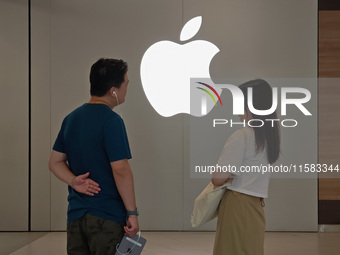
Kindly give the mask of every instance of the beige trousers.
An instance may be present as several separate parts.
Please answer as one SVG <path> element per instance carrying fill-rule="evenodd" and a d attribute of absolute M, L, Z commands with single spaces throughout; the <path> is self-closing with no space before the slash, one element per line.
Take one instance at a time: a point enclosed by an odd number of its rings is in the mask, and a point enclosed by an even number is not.
<path fill-rule="evenodd" d="M 214 255 L 264 255 L 264 250 L 265 218 L 261 199 L 260 198 L 244 194 L 234 191 L 228 190 L 223 197 L 220 204 L 219 209 L 217 227 L 214 248 Z"/>

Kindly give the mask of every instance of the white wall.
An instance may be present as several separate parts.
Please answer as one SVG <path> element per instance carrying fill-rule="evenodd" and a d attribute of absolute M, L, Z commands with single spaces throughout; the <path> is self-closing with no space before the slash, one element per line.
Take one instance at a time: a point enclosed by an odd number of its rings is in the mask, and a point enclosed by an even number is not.
<path fill-rule="evenodd" d="M 298 1 L 290 0 L 230 0 L 165 0 L 125 1 L 55 0 L 32 0 L 32 204 L 32 230 L 65 230 L 67 189 L 65 185 L 49 175 L 47 167 L 48 155 L 64 116 L 72 110 L 89 99 L 88 73 L 91 65 L 100 57 L 122 58 L 128 62 L 130 83 L 127 100 L 120 108 L 127 127 L 133 158 L 131 162 L 135 177 L 136 189 L 141 225 L 143 230 L 190 230 L 190 216 L 193 200 L 208 180 L 191 179 L 189 174 L 190 122 L 188 116 L 180 115 L 165 119 L 156 113 L 146 99 L 139 76 L 140 61 L 146 49 L 156 41 L 165 40 L 179 42 L 179 34 L 186 21 L 198 15 L 204 16 L 201 29 L 194 39 L 206 39 L 217 45 L 221 50 L 212 61 L 210 71 L 212 78 L 243 77 L 275 77 L 279 78 L 296 77 L 317 77 L 317 1 L 303 0 Z M 280 179 L 272 182 L 270 193 L 271 198 L 266 209 L 268 230 L 317 230 L 317 187 L 315 179 L 295 180 Z M 214 222 L 200 229 L 214 230 Z M 301 187 L 305 191 L 298 197 L 294 196 Z M 309 156 L 313 158 L 317 148 L 315 136 L 315 148 Z M 304 212 L 310 212 L 307 217 Z"/>

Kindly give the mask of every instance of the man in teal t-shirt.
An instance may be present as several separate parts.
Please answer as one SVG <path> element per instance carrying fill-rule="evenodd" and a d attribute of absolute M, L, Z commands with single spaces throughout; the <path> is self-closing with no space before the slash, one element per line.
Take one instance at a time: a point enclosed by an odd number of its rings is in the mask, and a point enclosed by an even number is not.
<path fill-rule="evenodd" d="M 111 109 L 124 102 L 128 87 L 127 65 L 124 61 L 112 59 L 99 59 L 91 68 L 90 78 L 91 88 L 91 100 L 73 111 L 64 119 L 50 156 L 49 167 L 55 176 L 69 185 L 67 220 L 67 252 L 72 255 L 81 254 L 115 254 L 116 245 L 124 235 L 134 236 L 139 230 L 132 172 L 128 162 L 131 156 L 128 140 L 124 123 L 121 117 Z"/>

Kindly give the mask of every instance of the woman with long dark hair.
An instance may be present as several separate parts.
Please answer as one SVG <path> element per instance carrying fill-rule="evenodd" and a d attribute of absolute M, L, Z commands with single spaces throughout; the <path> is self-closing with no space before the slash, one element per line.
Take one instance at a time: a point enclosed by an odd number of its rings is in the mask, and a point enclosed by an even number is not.
<path fill-rule="evenodd" d="M 280 152 L 280 136 L 277 121 L 267 121 L 277 119 L 276 111 L 267 115 L 257 115 L 252 113 L 248 107 L 248 97 L 252 91 L 252 104 L 255 109 L 259 110 L 266 110 L 271 109 L 273 102 L 272 88 L 267 82 L 261 79 L 257 79 L 245 83 L 239 86 L 244 95 L 245 109 L 245 114 L 239 117 L 246 125 L 251 122 L 251 125 L 238 130 L 231 135 L 226 142 L 218 161 L 218 165 L 223 166 L 235 166 L 237 171 L 233 173 L 217 173 L 213 175 L 212 181 L 215 186 L 223 185 L 227 180 L 232 182 L 221 201 L 219 208 L 217 228 L 213 255 L 264 255 L 264 250 L 265 219 L 263 207 L 264 205 L 263 198 L 268 198 L 268 190 L 270 174 L 259 171 L 261 167 L 270 165 L 274 163 L 278 160 Z"/>

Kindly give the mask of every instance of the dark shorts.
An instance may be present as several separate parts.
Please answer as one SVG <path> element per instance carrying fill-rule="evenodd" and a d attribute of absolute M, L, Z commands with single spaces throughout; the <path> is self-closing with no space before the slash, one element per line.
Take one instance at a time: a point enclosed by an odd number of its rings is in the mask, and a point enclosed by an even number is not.
<path fill-rule="evenodd" d="M 68 255 L 114 255 L 116 251 L 116 245 L 120 242 L 123 237 L 124 233 L 124 226 L 123 224 L 104 219 L 88 214 L 85 215 L 85 216 L 75 221 L 69 222 L 67 225 L 67 251 Z"/>

